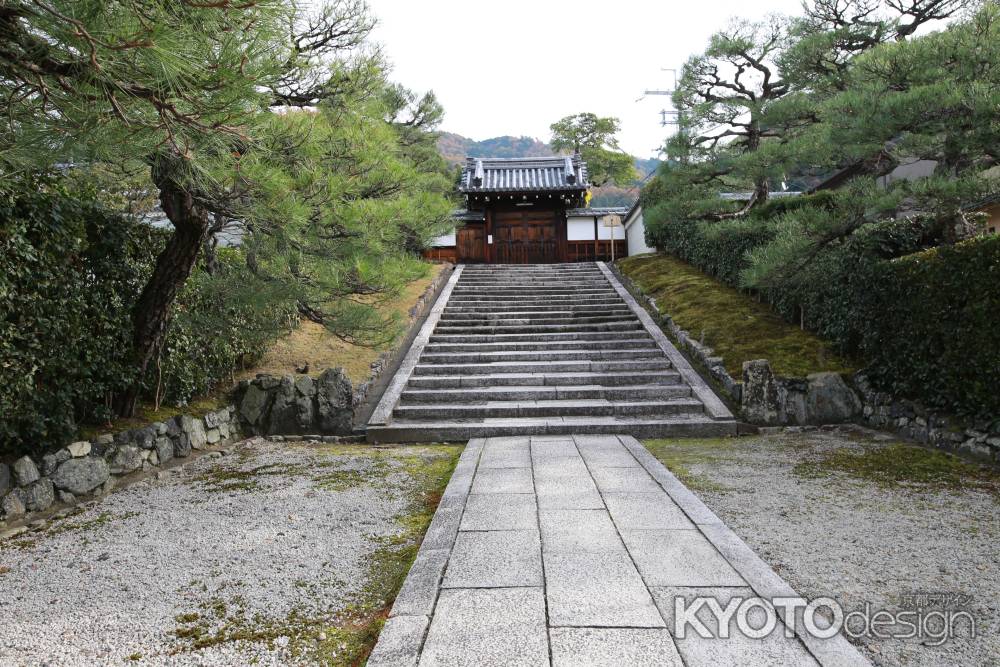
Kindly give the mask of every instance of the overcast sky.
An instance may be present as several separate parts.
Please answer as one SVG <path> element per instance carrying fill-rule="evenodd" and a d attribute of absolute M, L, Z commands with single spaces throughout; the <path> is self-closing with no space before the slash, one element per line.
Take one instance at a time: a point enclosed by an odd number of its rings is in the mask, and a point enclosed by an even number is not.
<path fill-rule="evenodd" d="M 636 102 L 646 88 L 671 88 L 674 76 L 660 68 L 679 68 L 690 54 L 703 50 L 711 33 L 724 26 L 733 15 L 757 18 L 771 12 L 797 14 L 801 0 L 693 0 L 677 1 L 621 0 L 368 0 L 380 23 L 375 34 L 394 66 L 393 79 L 417 91 L 434 90 L 447 112 L 442 128 L 479 140 L 501 135 L 527 135 L 549 141 L 549 125 L 563 116 L 584 111 L 619 117 L 622 121 L 621 146 L 639 157 L 654 156 L 670 129 L 659 126 L 659 112 L 669 99 L 652 97 Z"/>

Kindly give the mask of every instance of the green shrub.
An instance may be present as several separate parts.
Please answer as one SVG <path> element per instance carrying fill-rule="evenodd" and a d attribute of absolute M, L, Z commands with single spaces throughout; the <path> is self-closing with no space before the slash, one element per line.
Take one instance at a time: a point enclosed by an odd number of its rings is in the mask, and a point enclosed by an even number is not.
<path fill-rule="evenodd" d="M 111 418 L 113 399 L 133 381 L 131 310 L 168 233 L 108 212 L 96 203 L 43 186 L 39 191 L 0 198 L 0 457 L 66 443 L 84 424 L 99 424 Z M 252 279 L 239 250 L 222 250 L 213 275 L 197 268 L 176 300 L 161 357 L 144 380 L 146 401 L 158 394 L 164 403 L 183 404 L 230 379 L 234 367 L 252 363 L 275 337 L 290 327 L 295 315 L 295 305 L 279 289 Z"/>
<path fill-rule="evenodd" d="M 651 226 L 648 232 L 651 242 L 733 287 L 756 284 L 760 295 L 787 321 L 800 324 L 835 344 L 841 354 L 863 360 L 877 387 L 955 413 L 985 417 L 1000 415 L 1000 278 L 997 266 L 1000 238 L 993 237 L 944 246 L 940 221 L 914 216 L 872 221 L 810 250 L 807 231 L 818 220 L 828 219 L 835 227 L 836 217 L 850 214 L 830 194 L 788 200 L 773 200 L 744 219 L 720 222 L 664 219 L 655 201 L 647 201 Z"/>
<path fill-rule="evenodd" d="M 955 245 L 940 247 L 881 263 L 879 270 L 880 301 L 864 326 L 863 350 L 870 363 L 869 372 L 878 384 L 904 396 L 917 396 L 933 407 L 994 419 L 1000 416 L 1000 235 L 972 239 Z"/>
<path fill-rule="evenodd" d="M 113 394 L 133 379 L 128 351 L 131 335 L 128 311 L 147 274 L 157 246 L 153 230 L 108 213 L 95 204 L 55 194 L 38 192 L 0 199 L 0 454 L 60 442 L 72 437 L 80 421 L 107 419 Z"/>

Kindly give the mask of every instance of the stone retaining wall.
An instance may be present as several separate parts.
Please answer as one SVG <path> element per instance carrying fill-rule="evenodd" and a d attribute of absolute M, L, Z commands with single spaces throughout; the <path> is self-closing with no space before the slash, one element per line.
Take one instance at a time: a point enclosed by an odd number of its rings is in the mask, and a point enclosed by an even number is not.
<path fill-rule="evenodd" d="M 102 495 L 114 488 L 117 479 L 139 471 L 149 471 L 177 457 L 189 457 L 194 450 L 231 442 L 241 437 L 235 407 L 230 406 L 199 417 L 180 415 L 167 421 L 113 434 L 103 434 L 91 440 L 82 440 L 35 458 L 24 456 L 9 465 L 0 463 L 0 521 L 6 522 L 30 519 L 32 514 L 46 511 L 58 502 L 70 506 L 82 498 Z"/>

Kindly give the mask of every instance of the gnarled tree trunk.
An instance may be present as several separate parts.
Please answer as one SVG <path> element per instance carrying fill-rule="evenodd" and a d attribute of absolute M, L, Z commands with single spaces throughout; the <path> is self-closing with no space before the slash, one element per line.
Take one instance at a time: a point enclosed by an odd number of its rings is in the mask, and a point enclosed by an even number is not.
<path fill-rule="evenodd" d="M 154 162 L 152 173 L 154 182 L 159 190 L 162 209 L 174 227 L 174 232 L 157 259 L 154 269 L 133 308 L 133 345 L 137 374 L 131 386 L 119 399 L 117 410 L 122 417 L 134 414 L 141 390 L 142 381 L 150 364 L 156 356 L 162 344 L 169 320 L 171 306 L 195 265 L 210 224 L 209 212 L 197 202 L 191 191 L 180 182 L 172 164 L 169 160 Z"/>

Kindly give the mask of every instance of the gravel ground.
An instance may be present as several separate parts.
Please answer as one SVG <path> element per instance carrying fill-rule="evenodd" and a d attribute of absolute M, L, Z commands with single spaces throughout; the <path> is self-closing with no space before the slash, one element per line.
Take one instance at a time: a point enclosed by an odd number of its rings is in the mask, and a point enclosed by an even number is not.
<path fill-rule="evenodd" d="M 413 514 L 426 509 L 426 497 L 455 464 L 456 447 L 406 447 L 378 450 L 347 446 L 314 446 L 265 443 L 239 445 L 227 458 L 200 458 L 172 471 L 162 479 L 151 478 L 116 492 L 39 531 L 0 544 L 0 665 L 197 665 L 345 663 L 355 659 L 369 637 L 364 631 L 377 632 L 377 612 L 395 593 L 396 582 L 379 580 L 392 558 L 411 550 L 425 526 Z"/>
<path fill-rule="evenodd" d="M 911 593 L 953 593 L 971 596 L 964 606 L 957 599 L 943 606 L 970 611 L 976 619 L 978 637 L 972 638 L 961 623 L 959 635 L 936 647 L 931 639 L 852 639 L 876 665 L 981 666 L 1000 664 L 1000 492 L 1000 472 L 966 464 L 946 455 L 892 441 L 891 437 L 861 428 L 688 442 L 652 441 L 647 446 L 804 597 L 830 596 L 839 599 L 848 611 L 871 603 L 872 609 L 935 608 L 929 600 L 906 597 Z"/>

